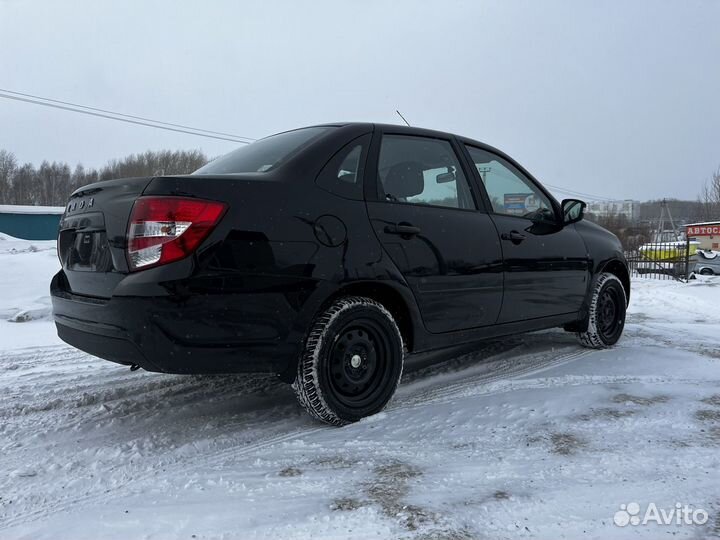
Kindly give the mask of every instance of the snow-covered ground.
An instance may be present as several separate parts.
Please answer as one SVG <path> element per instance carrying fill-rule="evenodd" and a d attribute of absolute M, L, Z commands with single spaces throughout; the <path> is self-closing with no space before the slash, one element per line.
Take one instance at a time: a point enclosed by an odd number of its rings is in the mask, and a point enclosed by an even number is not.
<path fill-rule="evenodd" d="M 0 539 L 266 538 L 420 538 L 424 539 L 517 538 L 705 538 L 720 535 L 720 280 L 707 278 L 689 284 L 636 279 L 625 334 L 618 347 L 605 351 L 582 350 L 568 333 L 551 331 L 493 341 L 441 365 L 407 374 L 397 397 L 385 412 L 340 430 L 314 423 L 296 404 L 290 388 L 272 378 L 231 376 L 186 377 L 134 372 L 76 351 L 58 342 L 49 316 L 48 281 L 58 265 L 52 243 L 18 241 L 0 236 Z M 634 502 L 670 511 L 678 502 L 709 513 L 706 525 L 613 525 L 613 518 L 622 506 Z"/>
<path fill-rule="evenodd" d="M 55 241 L 29 241 L 16 239 L 0 232 L 0 354 L 10 350 L 43 345 L 58 345 L 62 343 L 55 334 L 51 316 L 51 304 L 49 294 L 49 284 L 52 277 L 58 270 L 60 265 L 57 255 Z M 19 324 L 30 320 L 34 321 L 33 324 Z"/>

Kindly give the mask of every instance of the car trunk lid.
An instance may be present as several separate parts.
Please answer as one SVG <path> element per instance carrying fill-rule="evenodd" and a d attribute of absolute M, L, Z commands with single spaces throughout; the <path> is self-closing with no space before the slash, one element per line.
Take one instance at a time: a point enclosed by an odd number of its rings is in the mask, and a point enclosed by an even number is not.
<path fill-rule="evenodd" d="M 71 293 L 103 298 L 110 298 L 116 286 L 129 271 L 125 255 L 127 226 L 133 204 L 150 182 L 153 177 L 142 177 L 103 181 L 83 187 L 72 194 L 60 223 L 58 242 L 58 253 Z"/>

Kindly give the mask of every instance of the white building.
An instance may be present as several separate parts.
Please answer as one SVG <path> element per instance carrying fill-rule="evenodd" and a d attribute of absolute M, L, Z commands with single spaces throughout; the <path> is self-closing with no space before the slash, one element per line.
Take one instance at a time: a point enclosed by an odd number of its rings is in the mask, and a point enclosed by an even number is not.
<path fill-rule="evenodd" d="M 698 248 L 705 250 L 712 250 L 714 251 L 720 249 L 720 221 L 713 221 L 711 222 L 693 223 L 685 225 L 688 239 L 699 242 Z"/>
<path fill-rule="evenodd" d="M 588 202 L 586 212 L 591 213 L 599 217 L 625 216 L 630 221 L 636 221 L 640 215 L 640 201 L 629 200 L 595 201 Z"/>

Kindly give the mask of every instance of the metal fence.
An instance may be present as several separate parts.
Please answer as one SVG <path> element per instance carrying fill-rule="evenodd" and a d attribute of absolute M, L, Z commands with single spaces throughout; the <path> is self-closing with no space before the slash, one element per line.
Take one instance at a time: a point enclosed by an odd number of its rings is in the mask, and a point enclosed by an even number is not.
<path fill-rule="evenodd" d="M 697 257 L 689 241 L 680 241 L 676 242 L 665 242 L 645 244 L 636 250 L 625 252 L 632 276 L 660 279 L 670 279 L 682 281 L 687 281 L 694 268 Z"/>

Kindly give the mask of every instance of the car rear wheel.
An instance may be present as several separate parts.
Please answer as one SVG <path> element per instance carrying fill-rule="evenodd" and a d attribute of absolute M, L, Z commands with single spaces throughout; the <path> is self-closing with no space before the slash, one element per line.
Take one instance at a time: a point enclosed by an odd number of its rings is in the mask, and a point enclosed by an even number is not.
<path fill-rule="evenodd" d="M 700 272 L 701 275 L 714 275 L 714 271 L 709 268 L 703 268 Z"/>
<path fill-rule="evenodd" d="M 601 273 L 597 278 L 593 289 L 590 303 L 588 329 L 577 334 L 580 343 L 586 347 L 599 349 L 612 346 L 618 341 L 624 328 L 627 303 L 625 292 L 621 282 L 614 274 L 606 273 Z"/>
<path fill-rule="evenodd" d="M 372 299 L 361 297 L 347 297 L 337 300 L 316 318 L 306 341 L 293 387 L 299 401 L 312 416 L 324 422 L 338 426 L 353 422 L 382 410 L 392 397 L 399 383 L 403 366 L 403 339 L 394 318 L 382 305 Z"/>

